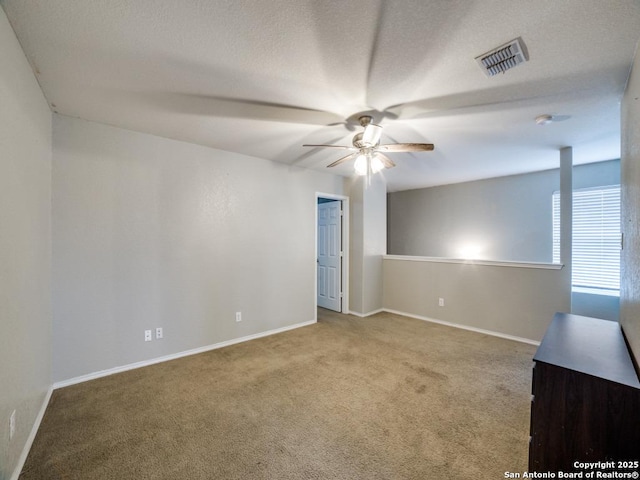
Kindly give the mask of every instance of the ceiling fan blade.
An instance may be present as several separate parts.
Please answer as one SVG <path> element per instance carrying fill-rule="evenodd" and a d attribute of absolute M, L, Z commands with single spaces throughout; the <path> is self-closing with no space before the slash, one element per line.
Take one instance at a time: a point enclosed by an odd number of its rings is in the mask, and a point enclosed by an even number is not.
<path fill-rule="evenodd" d="M 408 102 L 387 107 L 384 111 L 385 115 L 394 115 L 396 119 L 410 119 L 437 118 L 445 116 L 478 114 L 489 111 L 494 112 L 500 112 L 528 106 L 538 106 L 541 102 L 554 104 L 559 100 L 565 101 L 568 94 L 574 97 L 582 94 L 572 86 L 567 87 L 560 84 L 559 78 L 557 82 L 546 82 L 542 85 L 538 82 L 531 80 L 531 85 L 535 85 L 538 92 L 534 98 L 530 96 L 529 82 L 525 84 L 520 83 L 484 93 L 480 96 L 478 90 L 472 90 L 465 93 L 433 98 L 429 98 Z"/>
<path fill-rule="evenodd" d="M 354 147 L 348 146 L 337 145 L 321 144 L 305 144 L 301 145 L 304 147 L 325 148 L 330 148 L 345 149 L 353 151 L 357 151 L 358 149 Z"/>
<path fill-rule="evenodd" d="M 369 123 L 367 124 L 363 133 L 362 141 L 365 145 L 370 146 L 374 146 L 378 144 L 380 140 L 382 132 L 382 127 L 378 125 Z"/>
<path fill-rule="evenodd" d="M 341 125 L 345 127 L 348 131 L 354 131 L 356 130 L 356 126 L 346 121 L 337 121 L 339 122 L 335 122 L 327 124 L 327 126 L 336 126 Z"/>
<path fill-rule="evenodd" d="M 361 154 L 357 151 L 356 153 L 350 154 L 337 160 L 331 164 L 327 165 L 327 169 L 338 165 L 348 161 L 355 158 Z"/>
<path fill-rule="evenodd" d="M 197 115 L 290 123 L 298 124 L 319 125 L 323 126 L 345 121 L 341 116 L 332 112 L 305 107 L 267 101 L 209 95 L 169 92 L 147 94 L 148 101 L 169 111 L 193 115 Z"/>
<path fill-rule="evenodd" d="M 376 152 L 376 156 L 381 160 L 385 168 L 392 168 L 396 166 L 396 165 L 390 158 L 383 154 L 379 152 Z"/>
<path fill-rule="evenodd" d="M 413 152 L 430 151 L 434 150 L 434 144 L 412 143 L 402 143 L 398 144 L 379 145 L 376 149 L 377 151 L 386 152 Z"/>

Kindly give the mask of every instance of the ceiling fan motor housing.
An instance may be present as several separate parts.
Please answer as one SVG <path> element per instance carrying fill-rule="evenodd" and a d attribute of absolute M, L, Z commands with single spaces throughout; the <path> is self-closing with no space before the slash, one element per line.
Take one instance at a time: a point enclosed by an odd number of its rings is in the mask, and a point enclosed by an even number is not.
<path fill-rule="evenodd" d="M 363 115 L 359 117 L 360 126 L 365 127 L 371 123 L 372 121 L 372 117 L 368 115 Z"/>
<path fill-rule="evenodd" d="M 375 173 L 385 168 L 392 168 L 396 164 L 382 152 L 392 152 L 396 153 L 403 152 L 429 151 L 434 149 L 432 144 L 420 144 L 416 143 L 408 144 L 397 144 L 380 145 L 382 131 L 382 127 L 372 122 L 374 118 L 370 115 L 363 114 L 356 118 L 364 130 L 355 134 L 352 140 L 353 147 L 334 145 L 314 145 L 306 144 L 302 146 L 310 147 L 337 148 L 355 151 L 331 163 L 327 167 L 334 167 L 348 161 L 355 159 L 355 170 L 360 175 L 370 172 Z M 347 121 L 352 121 L 353 116 Z"/>
<path fill-rule="evenodd" d="M 360 132 L 355 135 L 354 136 L 352 142 L 354 147 L 358 148 L 359 149 L 363 148 L 365 146 L 363 140 L 362 142 L 363 136 L 363 132 Z"/>

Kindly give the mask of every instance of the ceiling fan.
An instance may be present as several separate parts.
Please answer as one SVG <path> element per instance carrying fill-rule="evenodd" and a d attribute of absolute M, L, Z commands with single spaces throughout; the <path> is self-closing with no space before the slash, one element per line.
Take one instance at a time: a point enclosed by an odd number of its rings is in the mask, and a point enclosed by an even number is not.
<path fill-rule="evenodd" d="M 365 131 L 357 133 L 353 138 L 352 146 L 332 145 L 322 144 L 318 145 L 304 144 L 303 147 L 334 148 L 348 150 L 354 152 L 339 159 L 328 165 L 327 168 L 333 167 L 348 161 L 355 159 L 354 169 L 358 175 L 366 175 L 370 173 L 376 173 L 380 171 L 384 168 L 393 168 L 395 164 L 385 153 L 415 152 L 430 151 L 434 149 L 434 144 L 416 143 L 404 143 L 386 144 L 380 145 L 380 141 L 382 132 L 382 127 L 373 123 L 371 115 L 362 115 L 357 119 Z"/>

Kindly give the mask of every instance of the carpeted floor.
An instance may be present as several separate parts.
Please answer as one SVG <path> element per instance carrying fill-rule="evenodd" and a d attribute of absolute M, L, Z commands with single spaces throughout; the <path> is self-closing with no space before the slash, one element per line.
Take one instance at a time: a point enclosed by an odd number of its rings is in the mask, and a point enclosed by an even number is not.
<path fill-rule="evenodd" d="M 390 314 L 380 314 L 364 319 L 320 310 L 318 324 L 225 348 L 111 376 L 55 391 L 22 473 L 19 479 L 118 479 L 243 479 L 338 479 L 342 480 L 409 479 L 501 479 L 506 471 L 524 472 L 527 465 L 531 374 L 533 346 Z"/>

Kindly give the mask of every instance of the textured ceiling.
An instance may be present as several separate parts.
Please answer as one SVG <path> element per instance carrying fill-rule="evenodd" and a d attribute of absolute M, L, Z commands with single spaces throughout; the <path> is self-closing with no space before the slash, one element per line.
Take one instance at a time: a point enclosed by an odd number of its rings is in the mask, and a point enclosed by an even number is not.
<path fill-rule="evenodd" d="M 636 0 L 349 0 L 193 0 L 182 2 L 163 0 L 113 0 L 106 2 L 79 0 L 0 0 L 54 112 L 282 162 L 321 170 L 342 155 L 333 150 L 304 149 L 302 143 L 350 143 L 354 132 L 346 129 L 345 120 L 362 111 L 386 112 L 377 118 L 384 128 L 383 142 L 434 142 L 434 153 L 390 154 L 399 166 L 383 172 L 392 191 L 557 167 L 559 147 L 573 146 L 576 164 L 620 157 L 619 105 L 640 33 L 640 3 Z M 473 58 L 519 36 L 527 46 L 530 61 L 503 74 L 487 79 Z M 571 115 L 571 119 L 542 127 L 534 124 L 533 117 L 542 114 Z M 330 171 L 348 176 L 352 170 L 347 164 Z"/>

